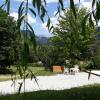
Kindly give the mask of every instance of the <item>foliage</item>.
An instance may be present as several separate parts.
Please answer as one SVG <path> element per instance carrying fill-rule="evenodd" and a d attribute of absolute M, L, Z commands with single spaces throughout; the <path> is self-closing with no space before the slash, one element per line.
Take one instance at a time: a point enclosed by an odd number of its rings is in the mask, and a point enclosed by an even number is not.
<path fill-rule="evenodd" d="M 38 62 L 38 58 L 36 53 L 33 48 L 30 47 L 29 50 L 29 58 L 28 63 L 34 63 Z"/>
<path fill-rule="evenodd" d="M 39 76 L 50 76 L 55 75 L 60 73 L 57 72 L 53 72 L 50 70 L 44 70 L 46 69 L 42 66 L 37 66 L 33 64 L 32 66 L 32 64 L 27 67 L 34 73 L 36 77 Z M 16 71 L 16 66 L 10 66 L 12 67 L 5 69 L 7 70 L 2 70 L 1 68 L 0 72 L 1 72 L 0 78 L 0 82 L 3 81 L 11 80 L 11 74 L 14 74 Z M 21 76 L 20 78 L 19 73 L 16 73 L 16 79 L 21 79 Z M 27 77 L 28 79 L 32 77 L 30 76 Z"/>
<path fill-rule="evenodd" d="M 3 11 L 1 8 L 0 11 L 0 67 L 4 67 L 3 68 L 7 66 L 11 66 L 9 65 L 13 64 L 16 59 L 16 53 L 17 47 L 16 49 L 17 41 L 16 34 L 17 30 L 16 23 L 13 19 L 13 18 L 9 16 L 6 12 L 7 11 Z"/>
<path fill-rule="evenodd" d="M 7 68 L 6 69 L 2 68 L 0 68 L 0 74 L 5 74 L 3 75 L 10 74 L 14 74 L 14 73 L 11 69 Z"/>
<path fill-rule="evenodd" d="M 64 63 L 64 59 L 63 58 L 61 54 L 60 56 L 60 52 L 61 52 L 59 49 L 52 45 L 45 45 L 43 46 L 39 46 L 37 49 L 37 55 L 39 59 L 43 64 L 43 66 L 48 67 L 50 67 L 54 65 L 62 65 Z"/>
<path fill-rule="evenodd" d="M 96 34 L 95 29 L 89 26 L 89 25 L 88 23 L 84 34 L 82 31 L 82 20 L 86 15 L 89 12 L 85 9 L 87 8 L 76 8 L 76 14 L 78 17 L 78 19 L 75 18 L 73 13 L 72 10 L 68 9 L 64 12 L 64 16 L 63 16 L 59 19 L 59 23 L 55 29 L 54 32 L 54 37 L 52 39 L 53 43 L 57 46 L 59 47 L 59 46 L 63 48 L 63 52 L 66 56 L 66 59 L 69 59 L 71 63 L 73 63 L 74 64 L 76 59 L 80 60 L 84 60 L 91 57 L 91 54 L 89 54 L 89 45 L 95 40 L 95 36 Z"/>
<path fill-rule="evenodd" d="M 36 83 L 37 81 L 37 80 L 35 76 L 31 70 L 27 68 L 29 67 L 26 65 L 28 65 L 29 57 L 29 50 L 30 46 L 33 47 L 34 51 L 36 48 L 36 43 L 34 31 L 30 24 L 28 22 L 28 10 L 29 12 L 28 0 L 25 2 L 23 1 L 20 5 L 18 11 L 18 19 L 16 23 L 17 27 L 15 28 L 19 31 L 17 31 L 17 37 L 16 35 L 18 43 L 17 45 L 18 53 L 17 51 L 18 57 L 17 55 L 18 59 L 16 65 L 17 69 L 14 75 L 11 76 L 13 76 L 12 79 L 13 85 L 14 85 L 16 78 L 16 73 L 19 73 L 21 79 L 23 79 L 23 82 L 19 83 L 20 84 L 18 92 L 20 93 L 21 88 L 24 83 L 24 91 L 25 89 L 25 77 L 26 79 L 29 75 L 31 78 L 31 80 L 34 76 Z M 7 8 L 6 12 L 9 13 L 10 9 L 10 0 L 5 0 L 5 4 L 3 4 L 0 8 L 3 8 L 5 5 Z M 22 36 L 21 29 L 22 24 L 24 24 L 23 29 L 26 30 Z M 11 26 L 10 27 L 11 29 Z"/>
<path fill-rule="evenodd" d="M 100 49 L 99 44 L 100 46 L 100 40 L 99 43 L 98 47 L 96 51 L 96 53 L 94 57 L 94 61 L 96 65 L 96 68 L 99 69 L 100 69 Z"/>

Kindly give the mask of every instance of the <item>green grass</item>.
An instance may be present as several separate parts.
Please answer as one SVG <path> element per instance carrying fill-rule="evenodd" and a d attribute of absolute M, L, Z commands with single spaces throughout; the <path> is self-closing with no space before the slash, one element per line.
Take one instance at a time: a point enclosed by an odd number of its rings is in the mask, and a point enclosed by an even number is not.
<path fill-rule="evenodd" d="M 33 73 L 37 76 L 48 76 L 58 74 L 55 72 L 53 72 L 49 70 L 45 70 L 45 68 L 43 67 L 29 67 L 29 69 L 31 69 Z"/>
<path fill-rule="evenodd" d="M 1 100 L 100 100 L 100 85 L 92 85 L 88 86 L 82 87 L 70 89 L 69 90 L 55 91 L 40 91 L 28 93 L 27 92 L 24 97 L 24 94 L 14 95 L 1 96 L 0 99 Z"/>
<path fill-rule="evenodd" d="M 6 81 L 11 79 L 11 75 L 7 74 L 9 75 L 0 75 L 0 81 Z"/>
<path fill-rule="evenodd" d="M 45 70 L 45 68 L 43 67 L 29 67 L 29 69 L 31 69 L 34 74 L 34 75 L 39 76 L 48 76 L 58 74 L 49 70 Z M 9 80 L 11 79 L 11 75 L 9 74 L 4 74 L 0 75 L 0 81 L 4 81 Z M 11 67 L 10 70 L 13 70 L 11 71 L 15 72 L 16 68 L 17 67 Z M 17 75 L 18 80 L 19 79 L 19 75 Z"/>

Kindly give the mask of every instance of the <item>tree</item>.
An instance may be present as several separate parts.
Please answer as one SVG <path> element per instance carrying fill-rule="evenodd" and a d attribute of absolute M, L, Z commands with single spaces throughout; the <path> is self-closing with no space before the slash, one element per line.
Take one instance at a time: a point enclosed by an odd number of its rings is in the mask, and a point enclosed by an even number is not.
<path fill-rule="evenodd" d="M 66 57 L 66 59 L 69 59 L 73 64 L 75 60 L 75 59 L 82 60 L 86 59 L 86 58 L 90 57 L 89 51 L 87 50 L 89 50 L 89 46 L 95 39 L 96 33 L 94 28 L 89 25 L 89 22 L 87 22 L 87 24 L 84 34 L 82 31 L 82 19 L 88 14 L 88 10 L 87 12 L 86 8 L 77 8 L 75 9 L 76 11 L 76 15 L 78 16 L 77 20 L 75 17 L 72 11 L 73 10 L 68 9 L 64 12 L 64 16 L 63 16 L 59 19 L 59 23 L 55 29 L 54 30 L 54 36 L 52 40 L 55 44 L 62 47 L 63 49 L 63 53 L 65 53 Z"/>
<path fill-rule="evenodd" d="M 96 54 L 94 58 L 94 59 L 96 66 L 97 69 L 100 69 L 100 46 L 99 49 L 98 49 Z"/>
<path fill-rule="evenodd" d="M 40 45 L 42 46 L 38 46 L 37 50 L 37 54 L 39 61 L 41 61 L 42 62 L 44 67 L 49 68 L 53 66 L 54 65 L 60 65 L 64 64 L 64 59 L 62 58 L 65 58 L 61 55 L 60 51 L 61 52 L 59 49 L 52 45 Z"/>
<path fill-rule="evenodd" d="M 6 12 L 1 9 L 0 10 L 0 67 L 3 67 L 10 66 L 10 64 L 13 64 L 15 60 L 15 56 L 16 44 L 17 43 L 16 40 L 16 31 L 17 33 L 16 28 L 16 23 L 13 19 L 13 18 L 9 16 Z"/>

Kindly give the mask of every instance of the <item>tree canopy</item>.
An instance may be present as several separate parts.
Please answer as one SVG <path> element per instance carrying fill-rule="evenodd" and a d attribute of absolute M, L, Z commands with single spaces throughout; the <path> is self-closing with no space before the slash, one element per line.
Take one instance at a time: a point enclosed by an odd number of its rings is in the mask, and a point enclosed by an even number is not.
<path fill-rule="evenodd" d="M 4 67 L 9 65 L 14 62 L 15 58 L 16 43 L 16 31 L 17 33 L 16 27 L 16 23 L 13 18 L 9 16 L 6 12 L 1 9 L 0 10 L 0 66 L 3 67 L 4 65 Z"/>
<path fill-rule="evenodd" d="M 91 27 L 89 24 L 89 22 L 87 22 L 86 28 L 84 33 L 83 34 L 82 27 L 82 19 L 84 19 L 84 18 L 88 13 L 87 9 L 85 8 L 76 8 L 76 15 L 78 16 L 77 20 L 75 17 L 72 11 L 73 10 L 68 9 L 64 12 L 64 16 L 63 16 L 59 19 L 59 23 L 56 28 L 55 26 L 54 33 L 54 37 L 52 39 L 53 43 L 57 46 L 59 47 L 59 46 L 63 48 L 63 52 L 65 53 L 66 57 L 66 59 L 72 60 L 73 59 L 75 60 L 76 59 L 80 60 L 85 59 L 89 57 L 90 57 L 89 52 L 89 45 L 95 40 L 96 36 L 96 32 L 95 28 Z"/>
<path fill-rule="evenodd" d="M 39 61 L 41 61 L 42 62 L 44 67 L 49 68 L 50 68 L 54 65 L 63 65 L 65 60 L 64 59 L 64 58 L 60 50 L 61 49 L 59 49 L 56 47 L 52 45 L 40 45 L 42 46 L 38 46 L 37 50 L 37 54 Z"/>

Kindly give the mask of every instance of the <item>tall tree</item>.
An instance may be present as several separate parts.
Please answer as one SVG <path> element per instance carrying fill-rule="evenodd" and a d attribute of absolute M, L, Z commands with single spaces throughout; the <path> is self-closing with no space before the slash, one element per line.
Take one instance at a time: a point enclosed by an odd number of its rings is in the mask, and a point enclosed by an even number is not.
<path fill-rule="evenodd" d="M 0 10 L 0 66 L 3 67 L 8 66 L 9 65 L 10 67 L 11 62 L 12 64 L 15 59 L 15 55 L 16 45 L 16 31 L 17 33 L 16 28 L 16 23 L 13 19 L 13 18 L 9 16 L 6 12 L 1 9 Z"/>
<path fill-rule="evenodd" d="M 63 16 L 59 19 L 59 23 L 55 29 L 54 32 L 54 36 L 52 40 L 55 44 L 62 47 L 63 48 L 63 52 L 64 52 L 67 58 L 68 59 L 72 61 L 76 59 L 83 59 L 88 57 L 91 55 L 88 55 L 89 51 L 88 53 L 89 48 L 88 50 L 88 44 L 89 46 L 91 42 L 95 40 L 95 29 L 89 25 L 89 23 L 88 21 L 86 27 L 85 32 L 82 32 L 82 21 L 84 18 L 88 13 L 87 9 L 85 8 L 77 8 L 75 9 L 76 11 L 76 15 L 78 16 L 77 20 L 75 17 L 72 11 L 73 10 L 68 9 L 64 12 L 64 16 Z"/>
<path fill-rule="evenodd" d="M 39 61 L 42 61 L 44 67 L 49 68 L 53 66 L 54 65 L 60 65 L 64 64 L 64 60 L 63 57 L 64 59 L 63 55 L 61 55 L 60 51 L 61 53 L 60 49 L 59 49 L 52 45 L 40 45 L 42 46 L 38 46 L 37 50 L 37 54 Z"/>

